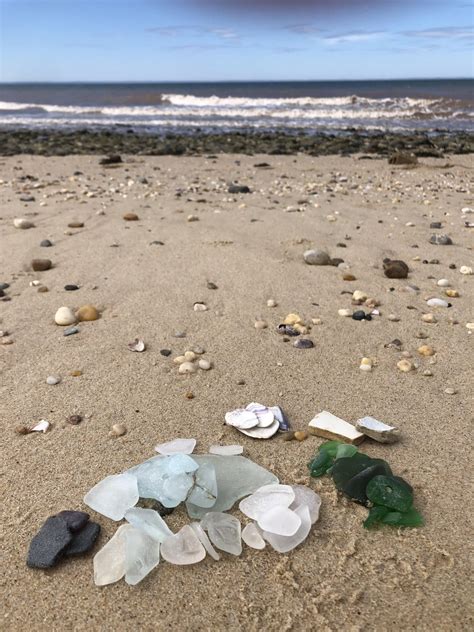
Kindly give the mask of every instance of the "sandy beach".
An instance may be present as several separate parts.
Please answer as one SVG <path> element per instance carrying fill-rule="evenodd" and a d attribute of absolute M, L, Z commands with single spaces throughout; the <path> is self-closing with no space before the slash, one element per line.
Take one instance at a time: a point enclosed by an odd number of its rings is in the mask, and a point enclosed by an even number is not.
<path fill-rule="evenodd" d="M 328 631 L 463 630 L 472 629 L 472 572 L 468 544 L 471 531 L 469 475 L 472 422 L 473 336 L 465 324 L 474 322 L 473 275 L 459 274 L 462 266 L 474 266 L 472 216 L 461 209 L 474 206 L 472 154 L 421 159 L 413 169 L 389 165 L 386 158 L 288 156 L 224 154 L 213 157 L 126 156 L 118 167 L 100 167 L 98 155 L 51 157 L 20 155 L 0 158 L 0 281 L 11 284 L 0 301 L 0 329 L 7 333 L 0 344 L 2 534 L 2 630 L 137 630 Z M 103 477 L 122 471 L 154 455 L 155 444 L 178 437 L 196 437 L 198 455 L 216 443 L 244 445 L 244 455 L 275 473 L 283 483 L 308 485 L 322 497 L 321 516 L 303 545 L 286 555 L 244 547 L 243 554 L 181 568 L 164 562 L 134 589 L 122 582 L 100 589 L 93 584 L 92 554 L 65 562 L 48 572 L 26 568 L 28 543 L 48 516 L 64 509 L 86 510 L 83 495 Z M 330 478 L 310 479 L 307 465 L 323 439 L 284 442 L 280 434 L 266 441 L 253 440 L 222 424 L 226 412 L 254 401 L 283 407 L 293 429 L 304 430 L 314 415 L 325 409 L 351 422 L 369 414 L 400 429 L 401 441 L 386 446 L 367 439 L 360 450 L 385 460 L 415 487 L 415 504 L 427 521 L 423 529 L 363 529 L 367 509 L 339 496 Z M 79 324 L 80 333 L 66 337 L 53 318 L 58 307 L 97 306 L 101 319 Z M 314 349 L 296 349 L 275 330 L 292 311 L 310 324 Z M 339 316 L 338 310 L 350 307 L 355 289 L 379 300 L 380 315 L 361 322 Z M 214 368 L 180 376 L 172 359 L 199 344 Z M 319 247 L 348 264 L 355 281 L 345 281 L 338 267 L 306 265 L 302 252 Z M 410 268 L 408 279 L 386 279 L 382 263 L 385 257 L 404 260 Z M 460 293 L 449 308 L 430 309 L 425 299 L 446 296 L 440 278 Z M 117 523 L 89 511 L 103 529 L 94 553 L 114 534 Z M 52 424 L 48 433 L 17 434 L 15 428 L 44 419 Z M 51 258 L 53 269 L 38 273 L 30 270 L 33 258 Z M 173 531 L 190 520 L 181 508 L 167 519 Z M 147 342 L 145 353 L 131 353 L 126 345 L 137 336 Z M 432 234 L 449 234 L 454 244 L 446 246 L 428 243 Z M 416 368 L 405 374 L 396 368 L 405 351 Z M 230 181 L 251 187 L 250 194 L 228 194 Z M 36 226 L 25 231 L 14 228 L 13 218 L 30 219 Z M 416 351 L 422 344 L 432 345 L 436 355 L 422 358 Z M 362 357 L 373 358 L 373 371 L 358 370 Z M 110 438 L 110 428 L 124 423 L 126 435 Z M 74 413 L 85 419 L 74 427 L 65 421 Z M 49 374 L 62 377 L 56 386 L 45 383 Z M 200 313 L 192 308 L 199 300 L 210 308 Z M 137 213 L 138 221 L 124 222 L 124 213 Z M 423 322 L 421 316 L 433 312 L 436 322 Z M 402 351 L 385 346 L 399 338 Z M 267 329 L 255 329 L 255 320 L 267 321 Z M 64 291 L 66 283 L 79 285 L 78 291 Z M 68 228 L 72 221 L 84 222 L 83 228 Z M 54 243 L 50 248 L 39 247 L 44 238 Z M 430 229 L 431 222 L 442 222 L 441 230 Z"/>

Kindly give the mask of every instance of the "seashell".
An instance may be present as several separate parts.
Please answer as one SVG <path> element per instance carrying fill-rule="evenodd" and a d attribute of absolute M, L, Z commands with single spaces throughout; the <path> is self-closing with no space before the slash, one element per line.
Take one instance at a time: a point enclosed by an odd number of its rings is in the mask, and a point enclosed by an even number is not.
<path fill-rule="evenodd" d="M 225 414 L 225 424 L 235 427 L 239 429 L 247 429 L 259 426 L 258 425 L 259 421 L 256 415 L 251 411 L 244 409 L 236 409 Z"/>
<path fill-rule="evenodd" d="M 255 414 L 258 420 L 258 427 L 267 427 L 271 425 L 274 421 L 274 417 L 273 413 L 269 408 L 258 403 L 250 403 L 246 408 L 247 411 L 250 411 Z"/>
<path fill-rule="evenodd" d="M 59 308 L 56 312 L 54 319 L 57 325 L 64 326 L 74 324 L 76 321 L 76 317 L 74 313 L 71 308 L 63 306 Z"/>
<path fill-rule="evenodd" d="M 261 427 L 257 426 L 249 429 L 239 428 L 240 432 L 252 438 L 259 439 L 267 439 L 274 435 L 279 429 L 279 424 L 278 420 L 274 420 L 274 422 L 269 426 L 265 427 Z"/>
<path fill-rule="evenodd" d="M 473 273 L 473 268 L 468 266 L 461 266 L 459 270 L 460 273 L 464 275 L 472 275 Z"/>
<path fill-rule="evenodd" d="M 322 411 L 311 420 L 308 427 L 310 433 L 328 439 L 342 440 L 354 444 L 359 444 L 364 440 L 365 436 L 361 433 L 351 424 L 327 411 Z"/>
<path fill-rule="evenodd" d="M 14 227 L 20 229 L 27 229 L 35 227 L 34 223 L 28 220 L 21 218 L 14 218 L 13 223 Z"/>
<path fill-rule="evenodd" d="M 50 423 L 46 420 L 42 419 L 39 423 L 29 429 L 30 432 L 41 432 L 46 433 L 50 427 Z"/>
<path fill-rule="evenodd" d="M 79 308 L 76 313 L 76 316 L 79 321 L 93 321 L 99 319 L 99 312 L 94 306 L 90 305 L 84 305 Z"/>
<path fill-rule="evenodd" d="M 129 343 L 128 344 L 128 349 L 131 351 L 138 352 L 142 352 L 145 350 L 146 346 L 143 340 L 141 339 L 136 338 L 133 342 Z"/>
<path fill-rule="evenodd" d="M 183 374 L 188 374 L 196 372 L 196 365 L 191 362 L 185 361 L 180 364 L 180 365 L 178 369 L 178 373 Z"/>

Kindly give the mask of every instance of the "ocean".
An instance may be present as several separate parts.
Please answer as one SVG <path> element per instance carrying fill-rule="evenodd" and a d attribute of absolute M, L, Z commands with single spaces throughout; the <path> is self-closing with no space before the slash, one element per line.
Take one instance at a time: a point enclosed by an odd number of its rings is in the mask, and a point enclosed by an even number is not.
<path fill-rule="evenodd" d="M 474 132 L 474 79 L 447 80 L 434 80 L 270 82 L 194 83 L 48 84 L 0 84 L 0 130 L 36 129 L 73 131 L 80 129 L 140 132 L 161 135 L 169 133 L 202 133 L 263 131 L 317 133 L 338 133 L 350 131 L 431 132 Z"/>

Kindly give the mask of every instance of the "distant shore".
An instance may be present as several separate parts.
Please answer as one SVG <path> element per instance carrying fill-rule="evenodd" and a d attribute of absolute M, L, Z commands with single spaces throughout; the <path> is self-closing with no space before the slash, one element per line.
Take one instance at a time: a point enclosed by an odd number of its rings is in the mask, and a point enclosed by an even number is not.
<path fill-rule="evenodd" d="M 51 156 L 122 153 L 132 155 L 196 155 L 218 153 L 233 153 L 283 155 L 306 154 L 315 156 L 322 155 L 346 155 L 358 153 L 382 156 L 390 155 L 395 150 L 409 151 L 420 157 L 441 157 L 446 154 L 465 154 L 474 153 L 474 133 L 464 132 L 451 132 L 427 133 L 421 132 L 393 133 L 349 131 L 337 134 L 317 133 L 311 135 L 297 132 L 289 134 L 277 132 L 232 133 L 206 134 L 197 132 L 191 135 L 169 134 L 162 136 L 147 134 L 138 134 L 129 130 L 117 131 L 88 131 L 14 130 L 0 129 L 0 155 L 7 156 L 26 154 Z"/>

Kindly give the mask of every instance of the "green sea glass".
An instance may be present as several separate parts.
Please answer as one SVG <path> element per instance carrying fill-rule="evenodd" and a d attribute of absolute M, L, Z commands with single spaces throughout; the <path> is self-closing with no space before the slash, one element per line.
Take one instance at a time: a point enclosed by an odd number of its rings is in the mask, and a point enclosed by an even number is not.
<path fill-rule="evenodd" d="M 390 511 L 388 508 L 380 506 L 373 506 L 370 510 L 367 519 L 364 521 L 363 526 L 368 529 L 380 523 Z"/>
<path fill-rule="evenodd" d="M 366 493 L 369 500 L 376 505 L 381 505 L 400 512 L 406 512 L 412 507 L 413 501 L 413 488 L 402 478 L 394 476 L 379 475 L 372 478 L 367 485 Z"/>
<path fill-rule="evenodd" d="M 422 516 L 416 509 L 412 507 L 409 511 L 403 513 L 395 511 L 390 512 L 383 518 L 382 522 L 387 525 L 403 527 L 418 527 L 424 525 L 424 521 Z"/>

